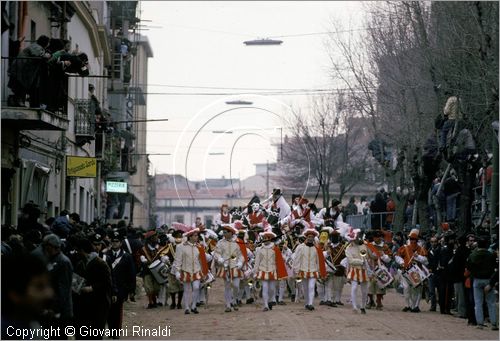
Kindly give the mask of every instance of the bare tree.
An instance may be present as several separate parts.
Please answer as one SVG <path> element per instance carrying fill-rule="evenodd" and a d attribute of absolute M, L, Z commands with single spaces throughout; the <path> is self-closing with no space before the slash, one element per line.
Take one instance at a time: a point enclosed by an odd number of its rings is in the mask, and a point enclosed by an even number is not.
<path fill-rule="evenodd" d="M 359 132 L 354 132 L 347 119 L 352 110 L 348 109 L 342 93 L 338 92 L 337 94 L 323 95 L 311 98 L 311 111 L 304 113 L 299 110 L 292 110 L 292 114 L 287 124 L 290 128 L 291 136 L 286 138 L 283 148 L 283 161 L 280 165 L 284 174 L 282 181 L 285 186 L 295 188 L 307 179 L 309 188 L 317 188 L 315 201 L 321 192 L 323 206 L 327 207 L 331 199 L 332 184 L 337 181 L 340 185 L 341 197 L 360 181 L 364 176 L 366 157 L 360 154 L 364 151 L 353 143 L 353 139 L 359 136 Z"/>
<path fill-rule="evenodd" d="M 491 139 L 483 137 L 498 108 L 498 2 L 479 2 L 427 3 L 412 1 L 408 2 L 371 2 L 367 9 L 366 32 L 356 39 L 353 35 L 341 35 L 344 29 L 333 23 L 335 33 L 331 35 L 328 48 L 332 63 L 333 77 L 349 89 L 349 95 L 363 114 L 371 118 L 375 144 L 381 148 L 380 155 L 385 155 L 384 146 L 393 146 L 393 156 L 398 156 L 397 166 L 381 159 L 390 185 L 415 192 L 417 201 L 414 223 L 418 220 L 424 230 L 428 228 L 427 213 L 427 197 L 433 178 L 439 171 L 442 155 L 436 152 L 435 146 L 437 138 L 433 125 L 436 114 L 440 113 L 448 96 L 459 95 L 467 116 L 461 123 L 463 127 L 469 129 L 481 148 L 486 148 Z M 470 208 L 471 180 L 477 168 L 475 164 L 468 161 L 460 164 L 447 159 L 459 172 L 463 185 L 460 225 L 463 232 L 470 226 Z M 401 206 L 403 198 L 395 196 L 397 205 Z M 396 213 L 396 225 L 401 224 Z"/>

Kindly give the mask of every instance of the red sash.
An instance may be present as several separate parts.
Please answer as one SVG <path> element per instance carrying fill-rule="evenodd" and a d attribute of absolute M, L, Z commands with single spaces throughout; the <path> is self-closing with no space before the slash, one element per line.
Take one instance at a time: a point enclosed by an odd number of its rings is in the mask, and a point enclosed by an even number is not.
<path fill-rule="evenodd" d="M 203 276 L 207 276 L 208 272 L 208 266 L 206 258 L 205 250 L 203 246 L 199 245 L 197 245 L 198 251 L 199 249 L 199 254 L 202 272 Z"/>
<path fill-rule="evenodd" d="M 325 258 L 323 252 L 323 251 L 319 246 L 315 246 L 318 256 L 319 267 L 320 277 L 322 278 L 326 278 L 327 276 L 326 265 Z"/>
<path fill-rule="evenodd" d="M 365 244 L 376 256 L 378 258 L 382 257 L 383 254 L 380 253 L 376 246 L 369 242 Z"/>
<path fill-rule="evenodd" d="M 241 252 L 244 259 L 244 264 L 246 264 L 248 262 L 247 251 L 246 245 L 244 241 L 239 238 L 237 238 L 236 241 L 239 247 Z"/>
<path fill-rule="evenodd" d="M 276 267 L 277 275 L 277 279 L 280 280 L 288 277 L 288 275 L 283 257 L 281 252 L 278 246 L 274 246 L 275 255 Z"/>

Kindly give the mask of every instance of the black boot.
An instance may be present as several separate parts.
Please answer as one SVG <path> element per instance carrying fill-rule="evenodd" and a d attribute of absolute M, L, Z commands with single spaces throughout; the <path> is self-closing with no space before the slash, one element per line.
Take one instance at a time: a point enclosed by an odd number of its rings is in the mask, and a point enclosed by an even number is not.
<path fill-rule="evenodd" d="M 178 296 L 177 309 L 182 309 L 182 303 L 183 291 L 182 291 L 178 293 Z"/>
<path fill-rule="evenodd" d="M 176 308 L 175 299 L 175 293 L 174 293 L 170 295 L 171 297 L 172 302 L 170 306 L 170 309 L 174 309 Z"/>

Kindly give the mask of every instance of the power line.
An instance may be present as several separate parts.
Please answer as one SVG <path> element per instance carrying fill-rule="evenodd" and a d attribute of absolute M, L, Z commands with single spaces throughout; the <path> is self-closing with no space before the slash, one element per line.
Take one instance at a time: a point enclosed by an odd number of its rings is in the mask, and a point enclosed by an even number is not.
<path fill-rule="evenodd" d="M 319 90 L 302 91 L 292 92 L 294 91 L 282 92 L 267 92 L 245 93 L 214 93 L 196 92 L 187 93 L 171 92 L 150 92 L 144 93 L 148 95 L 177 96 L 232 96 L 239 95 L 237 96 L 246 95 L 264 95 L 262 96 L 271 95 L 289 96 L 292 95 L 304 95 L 325 94 L 346 91 L 362 92 L 363 90 L 337 89 L 317 89 Z M 376 87 L 371 87 L 374 89 Z"/>
<path fill-rule="evenodd" d="M 244 90 L 265 91 L 309 91 L 315 89 L 293 88 L 258 88 L 236 87 L 226 87 L 206 86 L 202 86 L 180 85 L 157 84 L 151 84 L 137 84 L 140 86 L 144 86 L 144 85 L 148 86 L 163 87 L 182 88 L 199 89 L 204 89 L 227 90 Z"/>
<path fill-rule="evenodd" d="M 141 129 L 140 131 L 155 132 L 169 132 L 180 133 L 184 132 L 189 133 L 194 133 L 198 132 L 203 133 L 208 133 L 213 134 L 213 130 L 188 130 L 168 129 L 164 129 L 166 130 L 160 129 L 157 130 L 153 129 L 144 129 L 146 130 Z M 231 131 L 253 131 L 270 130 L 274 130 L 278 133 L 280 129 L 292 128 L 290 127 L 283 127 L 279 126 L 281 127 L 270 127 L 248 128 L 239 128 L 231 129 Z"/>
<path fill-rule="evenodd" d="M 303 33 L 287 35 L 275 36 L 271 36 L 268 38 L 278 38 L 297 37 L 302 36 L 319 35 L 330 34 L 347 33 L 359 31 L 363 31 L 372 29 L 389 28 L 387 27 L 367 27 L 365 28 L 354 29 L 335 31 L 317 32 L 307 33 Z"/>
<path fill-rule="evenodd" d="M 115 121 L 105 122 L 108 124 L 113 124 L 130 123 L 147 122 L 154 122 L 163 121 L 167 121 L 170 119 L 142 119 L 140 120 L 129 120 L 119 121 Z"/>
<path fill-rule="evenodd" d="M 282 38 L 295 37 L 317 35 L 331 34 L 348 33 L 375 29 L 390 28 L 388 27 L 364 27 L 366 28 L 349 29 L 336 31 L 314 32 L 293 34 L 289 34 L 272 36 L 265 36 L 270 39 L 277 38 Z M 240 33 L 226 31 L 214 29 L 195 27 L 183 25 L 167 24 L 168 23 L 159 22 L 167 26 L 178 27 L 197 30 L 203 31 L 220 33 L 241 36 L 250 37 L 254 36 L 252 37 L 259 36 L 254 34 Z"/>

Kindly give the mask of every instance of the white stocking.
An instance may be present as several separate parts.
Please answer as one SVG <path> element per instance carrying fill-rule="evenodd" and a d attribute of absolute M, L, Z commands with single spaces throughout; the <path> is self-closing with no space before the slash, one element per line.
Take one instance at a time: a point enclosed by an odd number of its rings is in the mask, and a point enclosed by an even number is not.
<path fill-rule="evenodd" d="M 287 284 L 286 280 L 280 280 L 279 283 L 279 301 L 282 302 L 284 297 L 284 294 L 286 290 Z"/>
<path fill-rule="evenodd" d="M 267 280 L 263 280 L 261 281 L 262 287 L 262 291 L 263 305 L 268 308 L 269 296 L 269 281 Z"/>
<path fill-rule="evenodd" d="M 319 296 L 320 301 L 325 301 L 325 285 L 318 282 L 316 283 L 318 294 L 318 298 Z"/>
<path fill-rule="evenodd" d="M 194 309 L 196 308 L 196 303 L 198 302 L 198 298 L 200 293 L 200 280 L 196 280 L 191 283 L 192 285 L 192 299 L 191 308 Z"/>
<path fill-rule="evenodd" d="M 231 307 L 232 295 L 231 281 L 229 280 L 225 280 L 224 298 L 225 298 L 226 307 Z"/>
<path fill-rule="evenodd" d="M 368 290 L 368 282 L 364 282 L 359 284 L 361 288 L 361 308 L 364 309 L 365 309 L 367 300 Z"/>
<path fill-rule="evenodd" d="M 240 278 L 233 278 L 232 298 L 232 301 L 231 301 L 233 305 L 236 305 L 236 300 L 238 296 L 240 282 Z"/>
<path fill-rule="evenodd" d="M 357 294 L 356 296 L 357 292 L 358 282 L 356 281 L 351 281 L 351 301 L 353 309 L 358 309 L 357 306 L 357 299 L 356 301 Z"/>
<path fill-rule="evenodd" d="M 325 302 L 333 302 L 332 294 L 333 288 L 333 276 L 329 276 L 329 277 L 326 282 L 325 289 Z"/>
<path fill-rule="evenodd" d="M 269 283 L 269 290 L 270 302 L 276 302 L 276 281 L 274 280 L 270 280 Z"/>
<path fill-rule="evenodd" d="M 189 305 L 190 299 L 192 295 L 192 288 L 191 283 L 187 282 L 184 282 L 183 285 L 184 290 L 183 293 L 183 305 L 185 310 L 189 310 L 190 309 Z"/>

